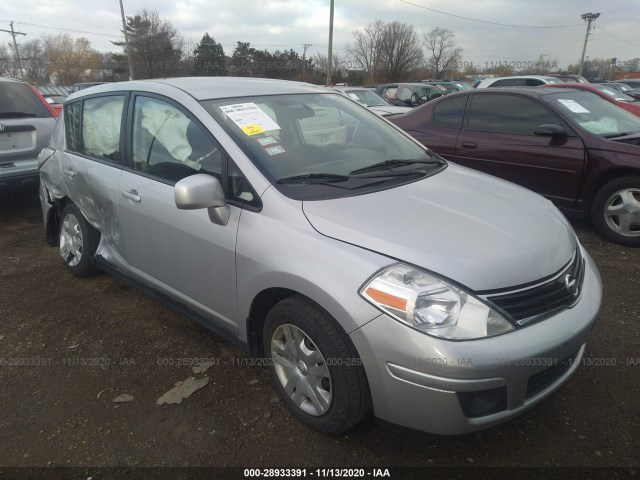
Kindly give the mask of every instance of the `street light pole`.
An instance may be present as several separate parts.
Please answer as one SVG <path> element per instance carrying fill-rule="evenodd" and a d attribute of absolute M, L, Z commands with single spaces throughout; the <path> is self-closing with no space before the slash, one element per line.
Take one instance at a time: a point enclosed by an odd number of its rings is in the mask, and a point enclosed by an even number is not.
<path fill-rule="evenodd" d="M 332 74 L 332 54 L 333 32 L 334 6 L 334 0 L 330 0 L 330 14 L 329 37 L 328 51 L 327 70 L 327 75 L 326 84 L 329 85 L 331 84 Z"/>
<path fill-rule="evenodd" d="M 586 13 L 581 15 L 581 18 L 587 22 L 587 28 L 581 57 L 578 74 L 582 75 L 583 72 L 584 62 L 588 38 L 591 30 L 591 23 L 597 19 L 600 15 L 600 13 Z"/>

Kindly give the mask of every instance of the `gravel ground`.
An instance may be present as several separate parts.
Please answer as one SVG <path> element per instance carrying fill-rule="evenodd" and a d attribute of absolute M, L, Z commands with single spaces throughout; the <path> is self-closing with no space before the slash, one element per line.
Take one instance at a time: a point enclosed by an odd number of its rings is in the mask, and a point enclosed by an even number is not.
<path fill-rule="evenodd" d="M 640 312 L 640 250 L 610 244 L 597 237 L 586 222 L 573 221 L 581 240 L 598 264 L 604 283 L 604 301 L 600 319 L 589 342 L 584 364 L 564 387 L 526 415 L 495 428 L 467 436 L 450 437 L 394 432 L 369 418 L 346 435 L 324 436 L 297 422 L 277 398 L 266 369 L 248 364 L 245 354 L 165 306 L 104 273 L 83 281 L 67 273 L 55 249 L 46 245 L 38 199 L 3 197 L 0 203 L 0 356 L 6 363 L 0 366 L 0 478 L 10 478 L 18 472 L 7 467 L 105 467 L 173 466 L 291 467 L 302 466 L 345 467 L 625 467 L 608 473 L 636 476 L 639 464 Z M 156 405 L 156 400 L 177 383 L 191 377 L 193 359 L 212 358 L 218 363 L 208 370 L 209 384 L 178 405 Z M 7 365 L 6 359 L 29 359 L 30 365 Z M 132 402 L 113 403 L 121 393 L 135 396 Z"/>

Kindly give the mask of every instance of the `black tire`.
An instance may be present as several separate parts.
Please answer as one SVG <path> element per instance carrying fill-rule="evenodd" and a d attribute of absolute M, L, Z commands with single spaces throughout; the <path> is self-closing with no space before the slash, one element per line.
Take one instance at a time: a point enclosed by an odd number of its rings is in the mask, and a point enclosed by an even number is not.
<path fill-rule="evenodd" d="M 70 203 L 64 207 L 60 218 L 59 245 L 59 252 L 68 270 L 74 275 L 78 277 L 85 277 L 97 273 L 97 269 L 91 265 L 90 258 L 94 255 L 98 245 L 99 239 L 99 234 L 86 220 L 82 213 L 74 204 Z M 74 239 L 76 248 L 72 249 L 64 248 L 68 245 L 69 235 L 63 234 L 72 230 L 75 235 Z M 71 223 L 64 223 L 67 221 Z"/>
<path fill-rule="evenodd" d="M 365 372 L 356 350 L 348 336 L 329 314 L 308 299 L 300 296 L 294 296 L 282 300 L 269 311 L 264 327 L 263 343 L 266 356 L 269 360 L 269 367 L 277 390 L 285 403 L 299 420 L 325 434 L 338 434 L 347 430 L 362 420 L 371 411 L 371 400 Z M 286 391 L 278 374 L 277 367 L 282 372 L 284 367 L 278 367 L 271 350 L 272 339 L 276 333 L 291 326 L 298 328 L 312 343 L 307 345 L 317 348 L 324 360 L 329 373 L 331 400 L 326 412 L 310 414 L 295 402 Z M 321 362 L 309 368 L 309 379 L 312 379 L 311 368 L 322 368 Z M 307 374 L 298 368 L 299 378 L 306 378 Z M 312 403 L 309 398 L 307 406 Z"/>
<path fill-rule="evenodd" d="M 621 216 L 612 216 L 607 214 L 607 206 L 611 204 L 615 206 L 617 202 L 621 202 L 621 198 L 618 194 L 624 191 L 631 191 L 637 202 L 640 202 L 640 176 L 631 175 L 614 179 L 601 187 L 594 197 L 591 209 L 591 216 L 594 227 L 603 237 L 613 242 L 628 246 L 636 247 L 640 247 L 640 212 L 635 212 L 635 219 L 631 223 L 631 228 L 626 229 L 621 222 Z"/>

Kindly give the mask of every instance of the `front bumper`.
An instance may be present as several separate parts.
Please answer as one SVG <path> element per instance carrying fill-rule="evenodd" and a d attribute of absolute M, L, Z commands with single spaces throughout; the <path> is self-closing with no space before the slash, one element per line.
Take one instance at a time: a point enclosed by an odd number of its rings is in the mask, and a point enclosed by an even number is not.
<path fill-rule="evenodd" d="M 597 319 L 602 297 L 602 288 L 599 274 L 591 257 L 585 252 L 585 276 L 580 299 L 575 305 L 543 321 L 500 336 L 470 341 L 447 341 L 418 332 L 383 314 L 350 335 L 366 370 L 376 417 L 397 425 L 438 434 L 452 435 L 468 433 L 489 427 L 515 417 L 545 398 L 563 384 L 576 371 L 584 352 L 586 340 Z"/>

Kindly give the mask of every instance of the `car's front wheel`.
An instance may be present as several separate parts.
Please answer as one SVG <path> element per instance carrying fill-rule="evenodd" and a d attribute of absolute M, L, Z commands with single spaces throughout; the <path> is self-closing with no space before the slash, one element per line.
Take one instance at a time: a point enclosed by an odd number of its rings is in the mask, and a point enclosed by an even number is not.
<path fill-rule="evenodd" d="M 629 246 L 640 247 L 640 176 L 625 176 L 613 180 L 603 186 L 596 194 L 593 201 L 591 215 L 594 226 L 601 235 L 614 242 Z"/>
<path fill-rule="evenodd" d="M 276 387 L 284 401 L 298 419 L 325 434 L 336 434 L 347 430 L 360 421 L 371 410 L 371 401 L 364 369 L 353 345 L 346 334 L 327 313 L 305 298 L 294 296 L 282 300 L 269 311 L 265 324 L 263 341 L 265 352 L 269 360 L 270 368 Z"/>
<path fill-rule="evenodd" d="M 60 254 L 66 266 L 70 272 L 79 277 L 84 277 L 95 273 L 96 269 L 90 264 L 90 258 L 95 253 L 98 243 L 98 234 L 86 220 L 77 207 L 73 204 L 68 204 L 63 210 L 61 216 L 59 238 L 59 248 Z"/>

